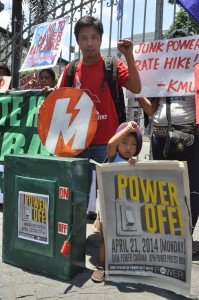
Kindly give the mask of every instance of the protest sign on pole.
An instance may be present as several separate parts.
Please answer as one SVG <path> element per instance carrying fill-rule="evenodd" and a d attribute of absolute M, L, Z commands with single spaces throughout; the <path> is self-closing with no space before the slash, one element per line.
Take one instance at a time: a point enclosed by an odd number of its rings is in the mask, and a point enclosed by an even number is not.
<path fill-rule="evenodd" d="M 36 26 L 29 51 L 25 60 L 19 72 L 38 69 L 49 68 L 55 66 L 59 57 L 62 46 L 66 36 L 66 31 L 69 17 L 66 17 L 58 19 L 52 21 L 43 23 Z"/>
<path fill-rule="evenodd" d="M 165 40 L 159 40 L 151 42 L 141 43 L 135 46 L 134 47 L 133 51 L 135 59 L 135 63 L 140 75 L 142 84 L 142 90 L 140 94 L 134 94 L 127 90 L 127 98 L 136 97 L 154 97 L 194 95 L 194 65 L 199 62 L 199 36 L 190 36 L 188 37 L 184 37 Z"/>
<path fill-rule="evenodd" d="M 192 261 L 192 246 L 189 189 L 187 166 L 186 162 L 172 161 L 147 161 L 145 162 L 139 162 L 134 166 L 130 166 L 126 163 L 117 163 L 97 165 L 97 177 L 98 183 L 100 208 L 102 223 L 105 245 L 105 280 L 117 282 L 126 282 L 147 284 L 161 288 L 167 289 L 185 296 L 190 294 L 191 263 Z"/>
<path fill-rule="evenodd" d="M 87 148 L 92 141 L 96 133 L 98 120 L 97 119 L 97 111 L 95 106 L 91 99 L 83 90 L 70 87 L 63 87 L 52 92 L 45 100 L 44 104 L 40 109 L 38 117 L 38 130 L 41 141 L 46 148 L 51 154 L 59 156 L 72 156 L 77 155 Z"/>

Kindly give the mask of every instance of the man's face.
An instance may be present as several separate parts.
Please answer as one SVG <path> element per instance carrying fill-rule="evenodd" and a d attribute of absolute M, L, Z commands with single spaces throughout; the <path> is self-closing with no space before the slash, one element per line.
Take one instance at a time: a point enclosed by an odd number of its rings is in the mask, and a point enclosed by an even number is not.
<path fill-rule="evenodd" d="M 84 27 L 79 31 L 77 42 L 82 52 L 84 58 L 92 58 L 97 56 L 100 54 L 100 50 L 102 39 L 98 31 L 97 31 L 91 26 L 89 27 Z"/>

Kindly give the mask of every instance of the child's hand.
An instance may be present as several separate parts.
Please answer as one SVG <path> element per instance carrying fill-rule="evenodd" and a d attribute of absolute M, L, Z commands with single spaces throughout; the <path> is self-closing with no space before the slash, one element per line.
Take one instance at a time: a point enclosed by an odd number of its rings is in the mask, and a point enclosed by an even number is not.
<path fill-rule="evenodd" d="M 128 121 L 128 126 L 129 130 L 133 131 L 131 132 L 137 132 L 135 131 L 139 128 L 138 124 L 134 121 L 130 121 L 129 123 Z"/>
<path fill-rule="evenodd" d="M 135 160 L 133 157 L 129 158 L 128 163 L 128 164 L 133 165 L 135 166 L 136 162 L 136 158 Z"/>

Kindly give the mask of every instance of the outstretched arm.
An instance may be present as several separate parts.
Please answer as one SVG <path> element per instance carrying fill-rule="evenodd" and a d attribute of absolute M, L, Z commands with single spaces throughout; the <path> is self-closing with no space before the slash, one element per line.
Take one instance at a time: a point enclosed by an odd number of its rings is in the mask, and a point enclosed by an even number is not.
<path fill-rule="evenodd" d="M 128 122 L 127 126 L 123 129 L 117 133 L 109 140 L 108 145 L 107 151 L 108 155 L 108 160 L 110 163 L 115 156 L 116 156 L 117 152 L 117 148 L 118 146 L 122 141 L 126 135 L 132 132 L 136 132 L 137 128 L 139 128 L 139 127 L 136 122 L 132 121 L 131 121 L 129 122 Z"/>
<path fill-rule="evenodd" d="M 124 55 L 128 66 L 129 76 L 128 81 L 126 87 L 129 90 L 133 93 L 138 94 L 141 92 L 141 83 L 139 73 L 135 65 L 134 57 L 133 52 L 133 42 L 130 40 L 126 39 L 122 39 L 118 41 L 118 50 Z"/>

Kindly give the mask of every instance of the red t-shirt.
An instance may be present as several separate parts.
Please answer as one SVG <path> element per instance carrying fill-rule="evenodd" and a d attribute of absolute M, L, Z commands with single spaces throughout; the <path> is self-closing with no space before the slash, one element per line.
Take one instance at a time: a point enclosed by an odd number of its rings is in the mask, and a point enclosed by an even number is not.
<path fill-rule="evenodd" d="M 96 107 L 98 115 L 98 125 L 96 133 L 94 138 L 91 144 L 107 144 L 110 138 L 114 135 L 116 130 L 118 126 L 118 119 L 117 114 L 107 81 L 104 81 L 104 89 L 101 88 L 104 77 L 103 57 L 101 57 L 99 61 L 92 65 L 87 65 L 83 64 L 81 60 L 78 64 L 74 78 L 74 86 L 81 89 L 89 95 Z M 128 69 L 126 65 L 120 60 L 118 60 L 118 72 L 117 83 L 125 88 L 128 80 Z M 63 87 L 67 87 L 68 71 L 69 65 L 67 65 L 63 73 L 59 88 Z"/>

